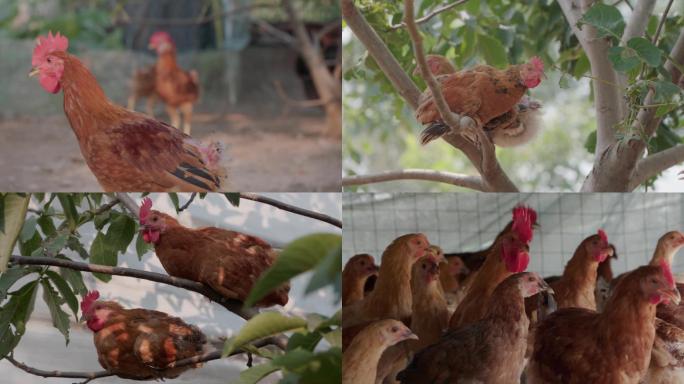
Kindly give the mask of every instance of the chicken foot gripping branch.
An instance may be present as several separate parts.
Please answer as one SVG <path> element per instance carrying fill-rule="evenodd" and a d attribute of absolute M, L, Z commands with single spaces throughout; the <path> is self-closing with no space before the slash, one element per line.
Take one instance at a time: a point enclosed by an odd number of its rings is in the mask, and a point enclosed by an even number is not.
<path fill-rule="evenodd" d="M 359 384 L 393 381 L 404 383 L 455 383 L 462 382 L 507 383 L 647 383 L 684 382 L 684 375 L 679 366 L 684 363 L 684 322 L 680 320 L 684 305 L 680 305 L 682 284 L 677 283 L 678 251 L 684 247 L 684 232 L 672 228 L 684 228 L 684 216 L 669 214 L 664 220 L 643 228 L 642 206 L 632 206 L 636 202 L 660 211 L 679 211 L 680 207 L 664 204 L 666 198 L 628 200 L 619 206 L 594 194 L 569 200 L 562 195 L 550 195 L 534 210 L 536 195 L 519 195 L 528 206 L 518 205 L 503 217 L 501 208 L 492 208 L 512 201 L 503 195 L 472 197 L 472 204 L 450 205 L 448 195 L 441 196 L 439 217 L 426 226 L 432 195 L 400 194 L 381 197 L 349 198 L 346 208 L 352 212 L 345 227 L 351 249 L 343 251 L 351 257 L 345 269 L 356 278 L 347 277 L 360 300 L 343 305 L 343 348 L 346 367 L 368 366 L 364 371 L 343 372 L 345 378 L 353 376 Z M 400 226 L 422 228 L 424 233 L 399 236 L 384 250 L 374 287 L 363 286 L 371 272 L 358 267 L 359 260 L 374 266 L 377 240 L 391 230 L 400 235 L 391 217 L 413 217 L 413 210 L 422 214 L 415 222 L 402 222 Z M 385 319 L 393 319 L 408 327 L 419 340 L 375 339 L 366 330 Z M 430 249 L 446 248 L 448 254 L 427 252 L 416 262 L 410 247 L 397 246 L 411 238 L 424 238 Z M 471 244 L 480 237 L 485 260 L 476 264 L 469 259 L 478 253 L 457 248 L 460 241 Z M 375 224 L 370 236 L 355 228 L 361 217 Z M 488 225 L 485 232 L 469 224 L 480 222 Z M 630 224 L 630 234 L 626 238 L 623 218 Z M 495 224 L 512 218 L 502 229 Z M 406 275 L 407 265 L 412 265 L 413 275 Z M 575 211 L 567 208 L 580 201 Z M 471 199 L 460 195 L 460 203 Z M 361 345 L 368 353 L 358 353 Z M 377 291 L 379 283 L 385 291 Z"/>

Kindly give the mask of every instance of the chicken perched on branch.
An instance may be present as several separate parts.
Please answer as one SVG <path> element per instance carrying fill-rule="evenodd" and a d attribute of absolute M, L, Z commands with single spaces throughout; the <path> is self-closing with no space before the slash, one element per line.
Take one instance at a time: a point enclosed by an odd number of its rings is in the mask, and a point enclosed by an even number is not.
<path fill-rule="evenodd" d="M 522 108 L 517 107 L 527 89 L 538 86 L 544 74 L 544 63 L 537 57 L 533 57 L 529 63 L 511 66 L 505 70 L 499 70 L 485 65 L 481 65 L 471 69 L 440 76 L 438 80 L 443 95 L 451 111 L 474 120 L 477 129 L 484 129 L 492 139 L 496 138 L 498 145 L 507 146 L 520 145 L 530 140 L 538 130 L 539 125 L 536 121 L 536 110 L 540 107 L 539 103 L 528 101 L 522 103 Z M 416 119 L 426 127 L 421 134 L 421 141 L 423 145 L 448 133 L 452 129 L 442 121 L 440 114 L 431 95 L 427 95 L 416 111 Z M 524 113 L 527 129 L 521 122 L 518 116 L 518 112 Z M 488 123 L 498 117 L 502 119 L 494 121 L 493 126 L 486 127 Z M 441 69 L 441 65 L 435 67 Z M 509 116 L 503 116 L 509 112 Z"/>
<path fill-rule="evenodd" d="M 189 325 L 182 320 L 158 311 L 143 309 L 125 309 L 119 304 L 113 301 L 99 301 L 99 291 L 93 291 L 86 295 L 80 305 L 86 325 L 94 334 L 94 340 L 99 362 L 106 370 L 122 378 L 137 380 L 156 380 L 176 377 L 187 370 L 201 366 L 201 364 L 167 368 L 171 364 L 180 360 L 201 355 L 204 351 L 207 341 L 205 335 L 195 326 Z"/>
<path fill-rule="evenodd" d="M 139 215 L 143 240 L 154 245 L 156 253 L 163 267 L 169 275 L 201 282 L 209 286 L 226 298 L 244 301 L 256 281 L 275 261 L 277 254 L 268 243 L 257 237 L 213 227 L 194 229 L 184 227 L 174 217 L 152 209 L 152 201 L 146 197 L 142 203 Z M 260 301 L 256 306 L 265 307 L 275 305 L 285 305 L 288 301 L 289 284 L 285 284 L 269 294 Z"/>
<path fill-rule="evenodd" d="M 171 120 L 171 125 L 180 129 L 180 121 L 179 108 L 183 116 L 183 124 L 182 129 L 185 134 L 190 135 L 193 105 L 199 99 L 199 79 L 196 71 L 185 71 L 178 66 L 176 59 L 176 47 L 171 37 L 167 32 L 159 31 L 150 36 L 149 48 L 156 51 L 158 58 L 155 69 L 155 89 L 157 94 L 166 105 L 167 112 Z"/>
<path fill-rule="evenodd" d="M 500 283 L 485 306 L 485 312 L 481 320 L 446 334 L 438 341 L 417 354 L 408 368 L 397 375 L 402 383 L 497 383 L 505 384 L 518 382 L 524 367 L 524 357 L 527 344 L 529 321 L 525 314 L 524 298 L 550 288 L 537 273 L 526 272 L 512 275 Z"/>
<path fill-rule="evenodd" d="M 135 110 L 136 101 L 140 98 L 146 98 L 146 108 L 145 112 L 150 116 L 154 117 L 154 107 L 157 99 L 156 90 L 156 75 L 155 66 L 149 66 L 135 71 L 131 80 L 130 91 L 127 108 L 131 110 Z"/>
<path fill-rule="evenodd" d="M 413 339 L 417 339 L 417 336 L 411 332 L 411 330 L 399 321 L 391 319 L 386 319 L 371 323 L 370 325 L 364 328 L 345 351 L 343 355 L 342 372 L 342 384 L 374 384 L 377 370 L 378 362 L 384 350 L 389 347 L 404 340 Z"/>
<path fill-rule="evenodd" d="M 348 260 L 342 272 L 342 305 L 345 306 L 361 300 L 365 297 L 367 283 L 370 278 L 377 277 L 379 268 L 375 263 L 374 259 L 371 255 L 365 254 L 358 254 Z"/>
<path fill-rule="evenodd" d="M 554 298 L 558 309 L 572 307 L 596 310 L 595 291 L 598 265 L 613 254 L 613 247 L 609 244 L 607 235 L 603 230 L 599 230 L 597 234 L 588 237 L 581 242 L 568 262 L 561 278 L 551 283 L 551 287 L 555 293 Z M 538 297 L 526 299 L 527 316 L 537 309 L 539 302 Z"/>
<path fill-rule="evenodd" d="M 519 206 L 513 209 L 513 219 L 509 231 L 498 237 L 480 270 L 475 273 L 467 289 L 465 296 L 454 312 L 449 323 L 449 328 L 453 330 L 480 320 L 484 314 L 486 304 L 490 299 L 497 285 L 512 274 L 525 271 L 529 262 L 529 247 L 533 234 L 533 226 L 536 221 L 537 214 L 533 209 L 523 206 Z"/>
<path fill-rule="evenodd" d="M 220 173 L 206 163 L 202 156 L 203 147 L 174 128 L 144 115 L 116 105 L 108 99 L 94 77 L 78 58 L 67 53 L 68 39 L 58 33 L 53 35 L 39 37 L 33 53 L 31 75 L 38 75 L 40 84 L 49 93 L 56 93 L 64 89 L 64 110 L 78 141 L 85 161 L 105 191 L 194 191 L 203 192 L 221 189 L 222 181 Z"/>
<path fill-rule="evenodd" d="M 681 298 L 668 265 L 664 263 L 660 266 L 645 266 L 628 273 L 618 284 L 613 295 L 609 298 L 603 313 L 581 308 L 561 308 L 537 325 L 533 353 L 527 369 L 527 382 L 532 384 L 543 383 L 593 384 L 606 383 L 635 384 L 640 382 L 648 368 L 655 336 L 655 324 L 656 305 L 663 302 L 679 303 Z"/>

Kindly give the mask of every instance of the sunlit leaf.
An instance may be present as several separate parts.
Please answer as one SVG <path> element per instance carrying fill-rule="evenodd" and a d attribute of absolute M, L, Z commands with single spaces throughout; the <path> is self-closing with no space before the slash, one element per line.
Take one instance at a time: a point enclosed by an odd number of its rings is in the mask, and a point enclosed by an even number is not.
<path fill-rule="evenodd" d="M 21 196 L 14 193 L 9 193 L 4 196 L 3 203 L 3 211 L 0 213 L 3 217 L 4 231 L 0 233 L 0 272 L 4 272 L 7 268 L 8 261 L 10 256 L 24 223 L 30 197 L 29 195 Z"/>
<path fill-rule="evenodd" d="M 636 55 L 643 61 L 652 67 L 658 67 L 661 63 L 663 52 L 648 40 L 642 37 L 634 37 L 627 42 L 627 46 L 635 51 Z"/>
<path fill-rule="evenodd" d="M 582 23 L 589 24 L 597 28 L 598 37 L 612 36 L 618 39 L 622 36 L 623 31 L 625 27 L 625 22 L 619 10 L 614 6 L 599 3 L 595 3 L 580 19 L 580 24 Z"/>
<path fill-rule="evenodd" d="M 274 311 L 268 311 L 260 313 L 245 323 L 235 337 L 227 341 L 224 347 L 222 356 L 227 356 L 244 345 L 248 343 L 284 332 L 306 326 L 306 320 L 298 317 L 290 317 Z"/>
<path fill-rule="evenodd" d="M 52 286 L 48 280 L 44 279 L 40 281 L 43 288 L 43 297 L 51 315 L 53 325 L 64 335 L 67 346 L 69 342 L 69 321 L 68 314 L 61 309 L 62 299 Z"/>

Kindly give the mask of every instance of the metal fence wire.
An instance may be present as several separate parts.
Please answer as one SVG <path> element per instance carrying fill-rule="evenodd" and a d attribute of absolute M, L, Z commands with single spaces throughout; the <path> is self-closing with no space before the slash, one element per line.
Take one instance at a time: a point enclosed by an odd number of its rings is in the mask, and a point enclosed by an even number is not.
<path fill-rule="evenodd" d="M 561 274 L 566 263 L 582 240 L 600 229 L 605 230 L 611 243 L 616 247 L 618 259 L 611 262 L 614 272 L 619 273 L 636 268 L 649 261 L 659 237 L 669 230 L 684 230 L 684 194 L 632 194 L 610 193 L 593 194 L 545 193 L 518 194 L 410 193 L 345 193 L 343 197 L 343 261 L 358 253 L 372 254 L 378 262 L 385 247 L 395 238 L 406 233 L 423 232 L 432 243 L 441 246 L 445 252 L 472 251 L 487 247 L 511 218 L 511 209 L 521 202 L 536 210 L 541 228 L 537 229 L 530 247 L 531 258 L 528 270 L 539 272 L 544 276 Z M 674 258 L 673 272 L 684 273 L 684 250 Z"/>

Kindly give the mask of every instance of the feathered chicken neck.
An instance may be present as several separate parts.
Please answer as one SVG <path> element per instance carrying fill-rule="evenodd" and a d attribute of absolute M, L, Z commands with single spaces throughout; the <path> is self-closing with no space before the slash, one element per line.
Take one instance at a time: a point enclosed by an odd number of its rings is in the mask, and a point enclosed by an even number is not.
<path fill-rule="evenodd" d="M 473 292 L 477 292 L 491 294 L 494 290 L 503 280 L 512 275 L 512 272 L 508 271 L 504 263 L 501 259 L 502 245 L 501 238 L 498 238 L 488 254 L 480 270 L 475 273 L 477 274 L 468 290 L 468 296 Z"/>
<path fill-rule="evenodd" d="M 175 49 L 169 49 L 159 54 L 158 59 L 156 66 L 157 73 L 165 73 L 173 71 L 177 69 L 178 67 L 176 59 L 176 54 Z"/>
<path fill-rule="evenodd" d="M 649 332 L 654 334 L 654 322 L 656 310 L 656 305 L 651 303 L 641 292 L 638 286 L 639 282 L 637 278 L 630 281 L 622 278 L 616 287 L 614 292 L 607 301 L 600 321 L 605 324 L 605 329 L 618 332 L 622 335 L 627 329 L 630 334 L 648 336 Z M 619 323 L 619 327 L 615 326 Z"/>
<path fill-rule="evenodd" d="M 670 247 L 665 247 L 667 246 L 659 244 L 657 245 L 649 265 L 655 266 L 659 266 L 661 261 L 665 260 L 667 264 L 671 266 L 674 256 L 678 252 L 679 248 L 674 249 Z"/>
<path fill-rule="evenodd" d="M 54 55 L 64 59 L 64 71 L 60 81 L 64 94 L 64 110 L 75 134 L 79 139 L 90 134 L 99 124 L 118 121 L 126 115 L 126 110 L 111 103 L 93 75 L 78 58 L 64 52 L 55 52 Z"/>
<path fill-rule="evenodd" d="M 494 292 L 487 304 L 487 308 L 485 313 L 484 318 L 495 320 L 503 320 L 507 323 L 514 324 L 522 320 L 527 320 L 524 302 L 518 279 L 501 283 Z"/>
<path fill-rule="evenodd" d="M 383 254 L 378 276 L 375 287 L 368 297 L 373 306 L 378 305 L 389 305 L 393 304 L 397 305 L 399 314 L 408 316 L 411 312 L 412 302 L 412 295 L 410 283 L 412 263 L 409 246 L 404 241 L 396 241 L 390 245 Z"/>
<path fill-rule="evenodd" d="M 567 293 L 576 296 L 590 297 L 593 298 L 599 262 L 594 259 L 592 255 L 587 254 L 585 241 L 583 241 L 576 250 L 573 256 L 566 265 L 563 273 L 562 278 L 559 282 L 566 286 L 571 287 Z"/>

